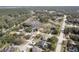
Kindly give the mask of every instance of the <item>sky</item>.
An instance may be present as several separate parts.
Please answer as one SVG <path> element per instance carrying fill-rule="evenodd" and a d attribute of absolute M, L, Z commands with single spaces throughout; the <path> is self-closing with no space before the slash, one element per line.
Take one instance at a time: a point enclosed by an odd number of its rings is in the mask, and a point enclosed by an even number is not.
<path fill-rule="evenodd" d="M 0 0 L 0 6 L 79 6 L 79 1 L 77 0 Z"/>

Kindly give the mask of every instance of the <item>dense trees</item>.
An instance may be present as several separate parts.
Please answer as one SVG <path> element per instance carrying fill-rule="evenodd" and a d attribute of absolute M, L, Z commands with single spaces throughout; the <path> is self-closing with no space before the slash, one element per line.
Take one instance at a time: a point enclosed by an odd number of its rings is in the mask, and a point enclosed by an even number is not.
<path fill-rule="evenodd" d="M 0 47 L 1 47 L 7 43 L 9 44 L 16 43 L 16 44 L 19 44 L 22 43 L 23 41 L 21 42 L 21 40 L 19 40 L 19 39 L 15 40 L 16 39 L 16 36 L 10 35 L 5 33 L 4 35 L 3 31 L 5 31 L 10 28 L 13 27 L 15 25 L 15 26 L 26 20 L 27 18 L 30 17 L 29 11 L 26 10 L 26 11 L 23 9 L 21 11 L 20 9 L 0 9 Z M 14 31 L 20 28 L 13 28 L 12 31 Z M 17 41 L 15 42 L 15 41 Z M 17 42 L 17 43 L 16 42 Z M 18 43 L 19 42 L 19 43 Z"/>
<path fill-rule="evenodd" d="M 79 35 L 72 34 L 68 36 L 71 38 L 69 39 L 73 39 L 71 40 L 75 41 L 79 42 Z"/>
<path fill-rule="evenodd" d="M 7 34 L 4 36 L 2 36 L 0 40 L 1 40 L 7 43 L 12 43 L 13 41 L 16 37 L 16 36 L 11 35 Z"/>
<path fill-rule="evenodd" d="M 3 36 L 4 32 L 3 34 L 2 30 L 0 30 L 0 37 Z"/>
<path fill-rule="evenodd" d="M 50 44 L 49 48 L 50 49 L 54 51 L 56 47 L 57 41 L 58 41 L 57 37 L 53 36 L 55 37 L 48 38 L 48 42 L 51 42 L 51 46 Z"/>
<path fill-rule="evenodd" d="M 65 34 L 73 33 L 74 34 L 79 34 L 79 28 L 75 27 L 66 27 L 64 31 Z"/>
<path fill-rule="evenodd" d="M 68 14 L 66 23 L 69 24 L 79 25 L 79 17 L 76 13 L 75 15 L 69 15 Z"/>
<path fill-rule="evenodd" d="M 8 44 L 12 44 L 14 40 L 14 39 L 17 37 L 12 35 L 6 34 L 5 36 L 1 36 L 0 39 L 0 47 L 2 47 L 7 43 Z"/>
<path fill-rule="evenodd" d="M 64 31 L 64 33 L 67 35 L 68 39 L 67 37 L 68 41 L 67 46 L 68 44 L 67 49 L 67 50 L 71 52 L 74 52 L 77 51 L 75 52 L 79 51 L 79 46 L 78 48 L 79 44 L 79 28 L 77 27 L 66 27 Z M 73 44 L 73 42 L 74 42 L 74 43 Z"/>
<path fill-rule="evenodd" d="M 5 46 L 3 45 L 10 44 L 8 45 L 12 44 L 16 45 L 20 45 L 29 41 L 26 40 L 29 40 L 31 36 L 32 35 L 33 35 L 32 32 L 35 32 L 36 33 L 36 31 L 40 31 L 41 32 L 37 32 L 38 36 L 37 34 L 34 38 L 33 36 L 34 40 L 31 44 L 29 43 L 28 45 L 34 45 L 34 43 L 37 43 L 41 41 L 42 50 L 43 48 L 45 51 L 52 50 L 50 51 L 55 51 L 56 46 L 58 39 L 58 38 L 54 36 L 55 37 L 48 38 L 49 32 L 51 36 L 52 35 L 58 35 L 60 32 L 60 26 L 61 28 L 59 21 L 54 23 L 54 21 L 55 21 L 57 17 L 61 17 L 61 15 L 56 15 L 52 16 L 54 15 L 49 16 L 51 15 L 47 12 L 38 13 L 40 14 L 38 15 L 39 14 L 34 14 L 35 17 L 32 17 L 33 15 L 29 13 L 30 12 L 23 9 L 22 10 L 16 9 L 8 9 L 4 10 L 0 10 L 1 14 L 0 12 L 0 31 L 1 29 L 0 34 L 0 47 Z M 27 19 L 28 17 L 30 17 L 30 20 L 29 18 L 27 23 Z M 3 33 L 3 30 L 7 32 L 5 33 Z M 41 38 L 44 34 L 44 36 L 41 40 Z M 60 18 L 60 22 L 62 21 Z M 31 35 L 27 35 L 27 34 L 31 34 Z M 6 31 L 9 30 L 11 31 Z"/>
<path fill-rule="evenodd" d="M 60 26 L 55 26 L 57 27 L 52 27 L 51 30 L 51 34 L 56 34 L 57 36 L 60 32 Z"/>
<path fill-rule="evenodd" d="M 16 9 L 4 9 L 2 10 L 1 8 L 0 13 L 0 29 L 5 28 L 6 29 L 11 28 L 11 27 L 20 23 L 25 20 L 29 17 L 30 17 L 29 11 L 22 10 Z M 20 15 L 20 13 L 21 13 L 21 14 Z"/>
<path fill-rule="evenodd" d="M 44 23 L 48 22 L 49 17 L 45 16 L 41 16 L 43 15 L 39 16 L 38 15 L 39 21 Z"/>

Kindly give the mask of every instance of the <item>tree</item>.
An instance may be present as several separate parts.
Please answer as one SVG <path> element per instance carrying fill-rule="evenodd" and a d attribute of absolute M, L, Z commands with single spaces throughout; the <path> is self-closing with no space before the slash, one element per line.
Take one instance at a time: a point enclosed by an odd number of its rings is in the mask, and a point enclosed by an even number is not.
<path fill-rule="evenodd" d="M 24 30 L 27 32 L 31 32 L 33 30 L 31 29 L 33 28 L 29 27 Z"/>
<path fill-rule="evenodd" d="M 72 34 L 68 36 L 71 37 L 69 38 L 75 41 L 78 41 L 79 43 L 79 35 Z"/>
<path fill-rule="evenodd" d="M 45 16 L 38 16 L 39 20 L 39 21 L 44 23 L 48 22 L 48 20 L 49 18 Z"/>
<path fill-rule="evenodd" d="M 64 32 L 64 34 L 69 34 L 70 30 L 68 27 L 65 27 Z"/>
<path fill-rule="evenodd" d="M 32 26 L 26 23 L 21 24 L 24 26 L 22 27 L 29 27 Z"/>
<path fill-rule="evenodd" d="M 51 45 L 49 45 L 49 49 L 53 50 L 54 51 L 56 47 L 57 41 L 58 41 L 57 37 L 53 36 L 55 37 L 48 38 L 47 42 L 51 42 Z"/>
<path fill-rule="evenodd" d="M 2 29 L 0 31 L 0 37 L 3 36 Z"/>

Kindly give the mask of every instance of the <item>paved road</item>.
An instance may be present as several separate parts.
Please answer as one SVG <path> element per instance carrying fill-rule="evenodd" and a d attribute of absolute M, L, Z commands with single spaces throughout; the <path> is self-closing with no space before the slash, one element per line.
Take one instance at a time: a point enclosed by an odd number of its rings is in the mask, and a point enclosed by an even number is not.
<path fill-rule="evenodd" d="M 64 22 L 68 19 L 66 19 L 66 15 L 64 15 L 63 23 L 62 23 L 61 27 L 61 31 L 59 36 L 58 37 L 59 40 L 58 41 L 56 49 L 56 52 L 60 52 L 61 50 L 61 48 L 63 40 L 65 40 L 63 31 L 65 28 L 66 23 Z"/>

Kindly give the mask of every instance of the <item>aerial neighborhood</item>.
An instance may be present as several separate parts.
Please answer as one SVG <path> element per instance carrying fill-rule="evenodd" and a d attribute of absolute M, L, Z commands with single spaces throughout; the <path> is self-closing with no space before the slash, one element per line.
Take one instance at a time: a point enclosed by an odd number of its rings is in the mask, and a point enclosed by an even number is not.
<path fill-rule="evenodd" d="M 76 10 L 74 10 L 74 7 L 69 7 L 73 9 L 72 10 L 67 7 L 43 7 L 45 6 L 41 7 L 32 7 L 28 6 L 30 7 L 17 7 L 13 8 L 9 7 L 11 8 L 5 7 L 7 8 L 3 7 L 5 8 L 0 7 L 0 52 L 79 52 L 79 13 L 77 11 L 79 8 L 79 7 L 75 7 Z"/>

